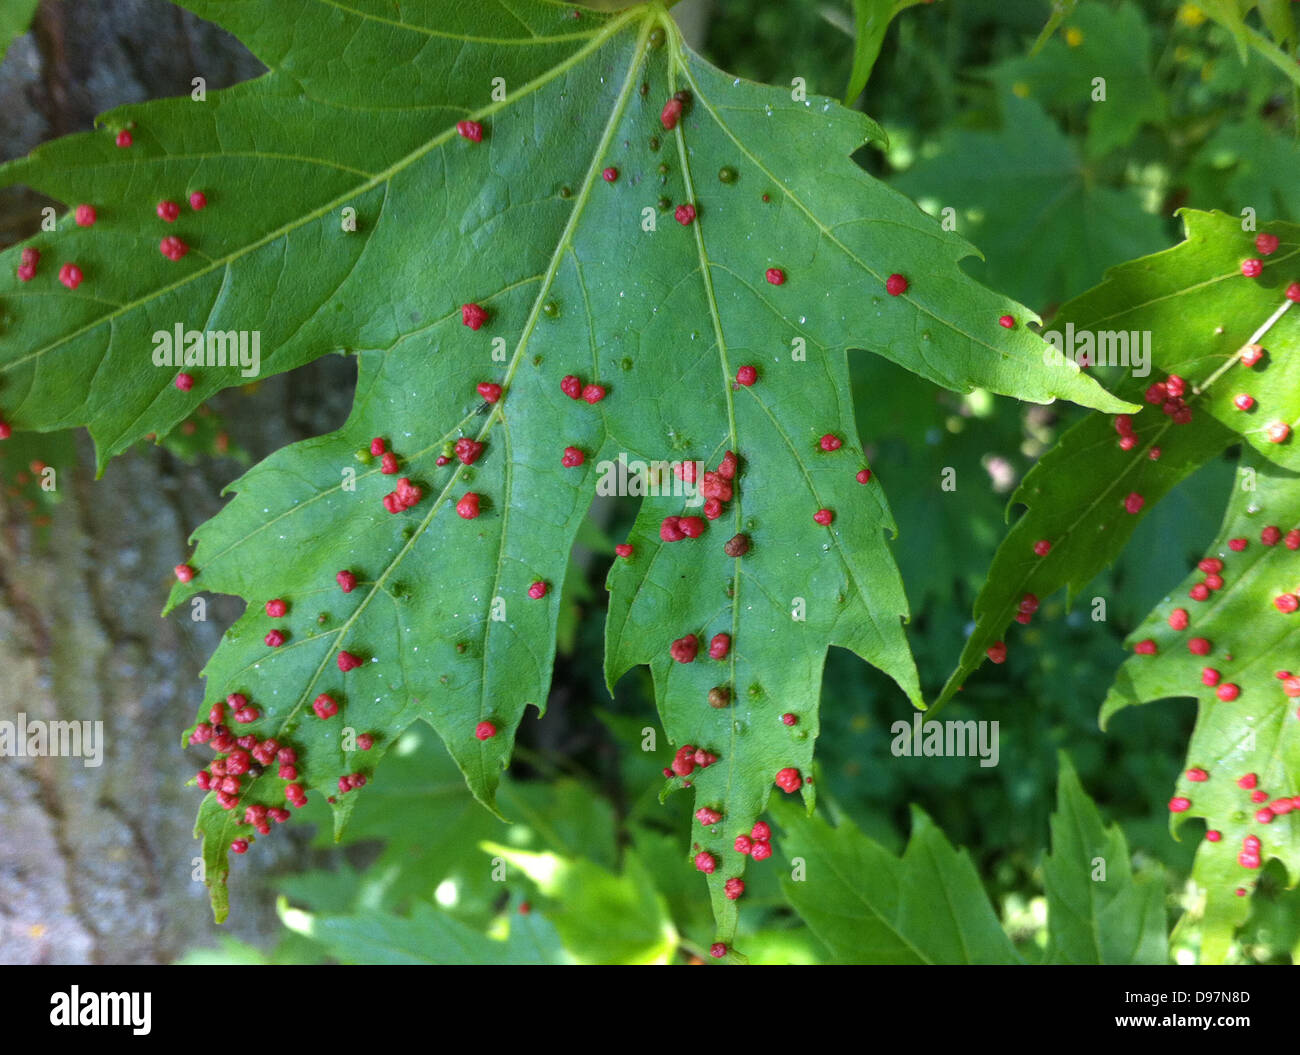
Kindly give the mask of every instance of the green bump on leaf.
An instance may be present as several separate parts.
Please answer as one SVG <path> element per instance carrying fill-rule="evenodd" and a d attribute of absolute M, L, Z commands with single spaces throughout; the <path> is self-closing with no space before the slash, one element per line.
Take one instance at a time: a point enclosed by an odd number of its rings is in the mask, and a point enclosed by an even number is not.
<path fill-rule="evenodd" d="M 100 223 L 41 236 L 48 266 L 20 297 L 0 359 L 0 413 L 18 429 L 90 428 L 101 464 L 148 432 L 165 435 L 214 392 L 249 379 L 237 368 L 193 364 L 191 390 L 175 388 L 176 365 L 154 365 L 157 332 L 260 332 L 260 377 L 292 369 L 333 351 L 357 356 L 354 409 L 341 430 L 280 449 L 232 483 L 233 500 L 195 533 L 194 581 L 173 588 L 169 608 L 200 591 L 235 594 L 250 602 L 205 668 L 209 701 L 242 691 L 262 712 L 248 731 L 293 746 L 309 798 L 334 796 L 337 834 L 361 791 L 338 791 L 340 775 L 374 776 L 380 747 L 357 759 L 340 746 L 344 724 L 391 742 L 417 718 L 437 729 L 477 798 L 490 809 L 525 709 L 547 701 L 569 551 L 609 461 L 742 457 L 737 497 L 700 540 L 660 545 L 655 525 L 683 500 L 647 499 L 633 534 L 638 556 L 612 569 L 607 661 L 609 681 L 639 662 L 652 665 L 668 740 L 702 745 L 720 757 L 695 784 L 727 814 L 708 846 L 759 816 L 781 767 L 810 774 L 822 661 L 828 645 L 846 646 L 887 672 L 918 705 L 917 675 L 901 628 L 908 608 L 884 535 L 896 532 L 883 492 L 853 480 L 862 459 L 849 394 L 847 349 L 867 349 L 953 391 L 986 390 L 1042 403 L 1062 398 L 1113 412 L 1128 408 L 1069 363 L 1048 363 L 1030 311 L 968 279 L 959 265 L 974 250 L 849 159 L 883 132 L 866 115 L 727 76 L 688 50 L 660 4 L 606 15 L 539 0 L 435 4 L 382 14 L 318 0 L 192 0 L 185 6 L 236 34 L 268 67 L 267 75 L 195 103 L 177 98 L 110 112 L 97 132 L 58 140 L 0 169 L 0 183 L 25 183 L 62 201 L 102 203 Z M 275 765 L 245 783 L 231 812 L 206 801 L 198 820 L 218 919 L 226 913 L 226 853 L 250 804 L 284 805 Z M 727 661 L 670 669 L 666 648 L 685 633 L 729 629 L 736 643 Z M 421 498 L 394 516 L 380 504 L 396 480 L 354 456 L 384 436 Z M 204 211 L 183 210 L 172 232 L 191 247 L 179 262 L 161 256 L 155 204 L 204 191 Z M 731 942 L 737 919 L 720 870 L 709 880 L 721 940 Z M 765 699 L 710 709 L 709 686 L 763 683 Z M 700 209 L 692 225 L 643 216 L 661 193 Z M 595 406 L 563 396 L 559 379 L 570 372 L 608 389 Z M 285 645 L 266 647 L 268 597 L 288 599 Z M 472 468 L 435 459 L 461 436 L 486 445 Z M 677 90 L 693 97 L 675 131 L 662 129 L 661 106 Z M 55 260 L 77 261 L 86 280 L 71 294 L 53 278 Z M 733 561 L 721 544 L 742 529 L 754 539 L 750 555 Z M 482 515 L 464 520 L 454 510 L 472 477 Z M 310 709 L 320 692 L 336 697 L 341 713 L 323 722 Z M 740 364 L 760 366 L 760 383 L 738 391 L 731 383 Z M 560 451 L 572 443 L 587 454 L 583 468 L 561 468 Z M 502 400 L 486 405 L 474 389 L 486 380 L 503 386 Z M 481 330 L 461 325 L 466 302 L 487 311 Z M 884 282 L 894 272 L 909 277 L 907 293 L 889 297 Z M 796 738 L 778 719 L 786 708 L 804 713 Z M 826 431 L 846 438 L 834 455 L 815 446 Z M 481 143 L 456 134 L 462 120 L 482 123 Z M 112 131 L 132 122 L 134 145 L 118 149 Z M 359 580 L 347 595 L 334 582 L 342 568 Z M 344 649 L 362 661 L 345 673 L 336 664 Z M 836 514 L 829 528 L 811 521 L 820 507 Z M 542 600 L 526 594 L 537 580 L 552 587 Z M 0 261 L 12 276 L 20 246 Z"/>
<path fill-rule="evenodd" d="M 1120 709 L 1171 697 L 1195 697 L 1198 717 L 1187 754 L 1187 768 L 1204 770 L 1210 779 L 1199 783 L 1182 774 L 1172 795 L 1189 799 L 1191 808 L 1170 817 L 1175 834 L 1190 817 L 1204 818 L 1206 827 L 1223 833 L 1220 842 L 1201 842 L 1192 875 L 1206 890 L 1202 962 L 1222 962 L 1234 930 L 1248 915 L 1248 899 L 1235 893 L 1238 887 L 1250 892 L 1260 872 L 1237 862 L 1247 835 L 1259 838 L 1261 865 L 1276 856 L 1286 867 L 1293 886 L 1300 871 L 1300 813 L 1289 812 L 1261 824 L 1255 814 L 1274 800 L 1300 793 L 1300 700 L 1288 695 L 1278 668 L 1300 671 L 1300 613 L 1284 614 L 1273 603 L 1280 594 L 1300 590 L 1300 553 L 1282 542 L 1265 546 L 1260 537 L 1265 527 L 1276 526 L 1283 532 L 1300 527 L 1300 476 L 1245 451 L 1222 527 L 1205 555 L 1223 561 L 1223 587 L 1200 604 L 1188 598 L 1188 590 L 1206 576 L 1195 568 L 1129 637 L 1130 643 L 1149 638 L 1156 642 L 1157 654 L 1131 656 L 1120 669 L 1101 710 L 1103 724 Z M 1257 804 L 1237 780 L 1253 772 L 1266 800 Z M 1190 626 L 1178 632 L 1169 625 L 1170 612 L 1181 607 L 1190 613 Z M 1194 637 L 1206 638 L 1212 647 L 1208 655 L 1192 654 L 1186 643 Z M 1240 695 L 1230 702 L 1219 698 L 1218 688 L 1237 685 Z M 1201 676 L 1206 667 L 1219 672 L 1219 687 L 1208 686 Z M 1236 537 L 1249 540 L 1240 553 L 1227 544 Z"/>
<path fill-rule="evenodd" d="M 796 911 L 840 963 L 869 964 L 1010 964 L 1023 962 L 1003 930 L 965 850 L 956 851 L 924 812 L 913 806 L 911 840 L 899 859 L 844 820 L 834 829 L 818 817 L 802 817 L 787 808 L 778 815 L 785 831 L 780 847 L 787 860 L 803 858 L 806 882 L 782 876 L 782 888 Z"/>
<path fill-rule="evenodd" d="M 1067 755 L 1060 751 L 1057 808 L 1051 819 L 1052 849 L 1042 864 L 1048 907 L 1048 946 L 1044 962 L 1062 964 L 1164 964 L 1168 959 L 1163 881 L 1148 877 L 1134 878 L 1126 839 L 1118 825 L 1104 826 L 1096 806 L 1085 792 Z"/>

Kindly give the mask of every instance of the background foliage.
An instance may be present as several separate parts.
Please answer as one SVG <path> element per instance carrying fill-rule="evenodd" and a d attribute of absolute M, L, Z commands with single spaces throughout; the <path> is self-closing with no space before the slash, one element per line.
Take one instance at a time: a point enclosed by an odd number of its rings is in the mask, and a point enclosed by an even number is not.
<path fill-rule="evenodd" d="M 1179 485 L 1139 526 L 1123 556 L 1082 591 L 1109 599 L 1110 620 L 1096 624 L 1058 595 L 1047 601 L 1004 666 L 981 670 L 943 715 L 1001 722 L 1001 763 L 985 770 L 972 759 L 893 759 L 888 725 L 911 714 L 907 701 L 885 677 L 841 650 L 831 650 L 822 692 L 818 819 L 780 812 L 776 867 L 750 869 L 740 945 L 755 962 L 829 962 L 846 957 L 897 960 L 900 933 L 923 959 L 948 959 L 951 933 L 914 934 L 911 922 L 947 883 L 981 905 L 976 960 L 1161 961 L 1198 955 L 1201 907 L 1186 885 L 1199 828 L 1170 838 L 1166 808 L 1196 716 L 1192 700 L 1166 701 L 1116 712 L 1103 734 L 1096 719 L 1132 632 L 1216 536 L 1235 467 L 1232 451 Z M 1177 206 L 1300 221 L 1296 86 L 1199 7 L 1165 2 L 1080 2 L 1035 54 L 1030 52 L 1051 8 L 969 0 L 908 7 L 892 21 L 860 105 L 889 132 L 889 149 L 861 153 L 863 165 L 933 211 L 955 206 L 959 232 L 983 251 L 969 273 L 1044 314 L 1099 282 L 1106 268 L 1177 242 Z M 318 822 L 317 842 L 303 867 L 277 875 L 265 894 L 280 897 L 282 929 L 257 946 L 234 942 L 188 954 L 186 962 L 422 962 L 434 947 L 462 962 L 678 962 L 707 954 L 712 918 L 682 846 L 690 805 L 681 795 L 659 804 L 660 762 L 639 748 L 654 711 L 647 671 L 633 671 L 608 699 L 601 676 L 605 569 L 635 515 L 634 503 L 609 502 L 594 507 L 572 560 L 550 709 L 544 723 L 527 723 L 499 799 L 506 826 L 478 806 L 432 734 L 411 732 L 391 749 L 380 778 L 359 799 L 341 845 L 319 802 L 303 813 Z M 886 482 L 901 536 L 894 548 L 914 616 L 907 630 L 927 697 L 934 698 L 962 648 L 973 603 L 1004 530 L 1004 503 L 1036 459 L 1083 411 L 943 392 L 885 361 L 861 355 L 852 361 L 856 411 L 869 458 Z M 811 92 L 843 96 L 854 66 L 854 5 L 826 0 L 714 0 L 701 51 L 724 70 L 778 85 L 803 76 Z M 861 938 L 846 951 L 785 874 L 783 855 L 859 862 L 868 904 L 857 908 Z M 1300 942 L 1300 898 L 1272 868 L 1263 874 L 1231 961 L 1288 963 Z M 1109 911 L 1109 946 L 1089 949 L 1064 922 L 1077 896 L 1066 860 L 1089 856 L 1094 845 L 1136 877 Z M 1098 74 L 1140 106 L 1088 106 L 1079 93 Z M 1 469 L 7 486 L 29 459 L 6 449 Z M 957 492 L 939 490 L 944 467 L 957 469 Z M 506 865 L 507 882 L 493 881 L 494 860 Z"/>

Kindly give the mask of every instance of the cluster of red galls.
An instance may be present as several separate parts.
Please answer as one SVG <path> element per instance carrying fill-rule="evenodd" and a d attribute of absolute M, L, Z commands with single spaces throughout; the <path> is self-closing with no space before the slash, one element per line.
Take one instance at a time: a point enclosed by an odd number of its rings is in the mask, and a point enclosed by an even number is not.
<path fill-rule="evenodd" d="M 1277 818 L 1300 810 L 1300 795 L 1273 798 L 1271 802 L 1269 793 L 1258 787 L 1258 775 L 1252 771 L 1238 778 L 1236 783 L 1239 788 L 1250 793 L 1249 800 L 1252 806 L 1260 807 L 1253 814 L 1254 821 L 1259 824 L 1270 824 Z M 1253 870 L 1262 867 L 1261 840 L 1255 834 L 1248 834 L 1243 838 L 1242 849 L 1236 858 L 1241 867 Z M 1210 773 L 1202 767 L 1192 767 L 1185 772 L 1186 779 L 1193 783 L 1203 783 L 1210 780 Z M 1192 800 L 1185 796 L 1176 796 L 1169 801 L 1169 811 L 1176 813 L 1186 812 L 1192 807 Z M 1222 840 L 1222 832 L 1216 829 L 1209 829 L 1204 837 L 1208 842 L 1217 843 Z M 1245 888 L 1237 888 L 1237 896 L 1245 896 Z M 1300 683 L 1296 692 L 1300 695 Z"/>
<path fill-rule="evenodd" d="M 1224 561 L 1217 557 L 1207 557 L 1198 562 L 1198 568 L 1205 576 L 1188 590 L 1189 598 L 1198 603 L 1207 601 L 1211 595 L 1224 587 Z M 1216 695 L 1221 701 L 1230 702 L 1240 697 L 1242 690 L 1238 683 L 1222 682 L 1222 674 L 1217 668 L 1206 666 L 1201 673 L 1202 685 L 1216 688 Z M 1300 529 L 1292 529 L 1284 534 L 1277 525 L 1270 525 L 1261 530 L 1260 541 L 1264 546 L 1274 546 L 1281 543 L 1293 551 L 1300 549 Z M 1273 601 L 1275 608 L 1286 616 L 1300 610 L 1300 585 L 1292 590 L 1280 593 Z M 1189 627 L 1191 618 L 1187 608 L 1177 607 L 1169 614 L 1168 625 L 1180 633 Z M 1202 636 L 1194 636 L 1187 641 L 1187 648 L 1194 655 L 1207 657 L 1213 650 L 1213 642 Z M 1293 677 L 1289 671 L 1278 671 L 1277 676 L 1288 696 L 1300 696 L 1300 678 Z M 1152 637 L 1136 642 L 1134 650 L 1137 655 L 1154 655 L 1158 653 L 1158 644 Z M 1228 548 L 1236 553 L 1247 549 L 1248 540 L 1243 537 L 1229 539 Z"/>

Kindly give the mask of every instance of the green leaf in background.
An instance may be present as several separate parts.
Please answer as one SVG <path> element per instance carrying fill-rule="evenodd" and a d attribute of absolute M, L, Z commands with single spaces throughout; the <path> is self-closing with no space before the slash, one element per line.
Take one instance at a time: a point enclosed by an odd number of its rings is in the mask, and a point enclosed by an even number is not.
<path fill-rule="evenodd" d="M 895 14 L 895 0 L 853 0 L 855 36 L 853 62 L 845 95 L 845 105 L 851 105 L 861 93 L 866 85 L 882 46 L 885 34 Z"/>
<path fill-rule="evenodd" d="M 1259 280 L 1242 276 L 1239 262 L 1255 251 L 1252 237 L 1242 232 L 1240 222 L 1222 214 L 1184 211 L 1188 238 L 1173 249 L 1111 269 L 1104 283 L 1065 306 L 1050 326 L 1065 342 L 1070 333 L 1091 335 L 1099 347 L 1101 333 L 1152 335 L 1150 376 L 1127 376 L 1115 391 L 1137 401 L 1149 385 L 1174 373 L 1185 379 L 1193 420 L 1181 426 L 1150 404 L 1130 420 L 1136 446 L 1122 450 L 1116 420 L 1094 413 L 1066 432 L 1023 481 L 1009 504 L 1028 506 L 1000 546 L 975 607 L 976 626 L 939 700 L 947 701 L 1005 633 L 1027 593 L 1041 600 L 1067 585 L 1071 600 L 1101 569 L 1116 559 L 1140 518 L 1179 482 L 1240 438 L 1281 465 L 1300 465 L 1300 446 L 1293 432 L 1283 444 L 1268 441 L 1265 428 L 1274 421 L 1300 425 L 1300 312 L 1287 309 L 1281 288 L 1300 272 L 1300 231 L 1288 224 L 1267 225 L 1281 240 Z M 1255 337 L 1267 342 L 1268 352 L 1254 367 L 1241 364 L 1237 353 Z M 1243 393 L 1255 401 L 1250 411 L 1239 410 L 1234 401 Z M 1047 555 L 1034 552 L 1040 540 L 1052 545 Z M 1126 508 L 1131 495 L 1142 499 L 1134 512 Z"/>
<path fill-rule="evenodd" d="M 1130 642 L 1154 641 L 1155 654 L 1134 654 L 1120 670 L 1102 709 L 1103 724 L 1122 708 L 1172 697 L 1194 697 L 1198 700 L 1197 724 L 1187 751 L 1187 764 L 1170 805 L 1175 833 L 1190 817 L 1201 817 L 1221 838 L 1201 844 L 1192 876 L 1206 889 L 1202 962 L 1222 962 L 1236 926 L 1245 920 L 1249 907 L 1243 895 L 1253 888 L 1260 866 L 1276 856 L 1293 879 L 1300 871 L 1300 810 L 1292 815 L 1290 799 L 1300 788 L 1300 724 L 1297 720 L 1300 662 L 1300 614 L 1286 611 L 1300 590 L 1300 476 L 1245 451 L 1222 527 L 1204 559 L 1221 562 L 1218 573 L 1195 568 L 1130 636 Z M 1189 592 L 1216 573 L 1224 584 L 1201 603 L 1189 597 Z M 1259 839 L 1252 853 L 1247 840 Z"/>
<path fill-rule="evenodd" d="M 1096 806 L 1085 792 L 1067 755 L 1060 751 L 1057 808 L 1051 819 L 1052 849 L 1042 865 L 1047 898 L 1049 942 L 1045 962 L 1059 964 L 1165 964 L 1168 960 L 1163 876 L 1134 877 L 1127 842 L 1118 824 L 1105 827 Z"/>
<path fill-rule="evenodd" d="M 485 843 L 482 849 L 522 871 L 552 903 L 545 913 L 558 932 L 565 948 L 579 963 L 666 964 L 676 951 L 679 938 L 665 905 L 635 853 L 625 853 L 623 870 L 619 875 L 583 858 L 516 850 L 504 845 Z"/>
<path fill-rule="evenodd" d="M 1294 222 L 1300 219 L 1300 147 L 1293 137 L 1280 134 L 1253 114 L 1241 120 L 1222 124 L 1200 150 L 1190 174 L 1193 199 L 1225 196 L 1241 207 L 1252 207 L 1260 217 L 1272 216 Z"/>
<path fill-rule="evenodd" d="M 378 911 L 345 916 L 316 914 L 281 907 L 281 918 L 289 929 L 320 944 L 343 964 L 402 965 L 551 965 L 569 963 L 555 928 L 538 913 L 516 913 L 509 919 L 507 936 L 502 940 L 493 940 L 427 903 L 416 903 L 409 918 Z"/>
<path fill-rule="evenodd" d="M 837 963 L 870 964 L 1006 964 L 1023 962 L 1000 925 L 966 851 L 956 851 L 922 811 L 914 808 L 911 840 L 900 859 L 861 833 L 847 819 L 833 828 L 819 817 L 801 817 L 794 810 L 782 809 L 778 818 L 785 832 L 780 841 L 786 860 L 802 859 L 806 880 L 782 878 L 782 887 L 795 910 L 833 954 Z"/>
<path fill-rule="evenodd" d="M 1070 15 L 1076 7 L 1078 0 L 1052 0 L 1050 17 L 1031 47 L 1030 55 L 1037 55 Z"/>
<path fill-rule="evenodd" d="M 0 0 L 0 60 L 2 60 L 15 39 L 28 31 L 39 0 Z"/>
<path fill-rule="evenodd" d="M 1065 20 L 1064 32 L 1045 43 L 1035 54 L 1005 60 L 991 71 L 1000 85 L 1035 100 L 1049 109 L 1086 116 L 1085 153 L 1092 160 L 1130 144 L 1144 124 L 1161 125 L 1167 122 L 1168 101 L 1152 70 L 1153 37 L 1141 8 L 1127 2 L 1114 6 L 1084 1 Z M 1104 89 L 1104 100 L 1094 97 Z"/>
<path fill-rule="evenodd" d="M 1086 168 L 1075 147 L 1037 102 L 1006 92 L 1002 98 L 1002 123 L 998 132 L 953 128 L 940 137 L 936 151 L 892 179 L 894 185 L 936 215 L 949 206 L 962 218 L 957 228 L 979 246 L 985 262 L 969 266 L 972 274 L 1043 310 L 1094 285 L 1108 267 L 1165 245 L 1162 221 L 1144 210 L 1136 189 L 1105 186 Z"/>

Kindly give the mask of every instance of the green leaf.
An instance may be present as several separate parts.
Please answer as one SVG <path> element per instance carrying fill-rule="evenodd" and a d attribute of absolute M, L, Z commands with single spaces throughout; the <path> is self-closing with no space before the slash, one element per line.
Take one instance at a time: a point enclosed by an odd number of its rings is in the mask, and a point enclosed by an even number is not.
<path fill-rule="evenodd" d="M 1204 770 L 1209 779 L 1197 782 L 1182 774 L 1174 796 L 1190 799 L 1190 808 L 1170 818 L 1175 834 L 1190 817 L 1201 817 L 1223 836 L 1219 842 L 1204 841 L 1198 850 L 1193 876 L 1206 889 L 1203 960 L 1222 961 L 1234 928 L 1246 919 L 1248 904 L 1236 891 L 1252 889 L 1258 870 L 1239 864 L 1244 839 L 1252 834 L 1260 840 L 1259 860 L 1279 857 L 1293 878 L 1300 873 L 1300 839 L 1296 817 L 1286 813 L 1262 824 L 1256 813 L 1300 787 L 1300 733 L 1295 702 L 1277 673 L 1292 670 L 1300 641 L 1300 614 L 1283 614 L 1274 603 L 1284 593 L 1300 593 L 1300 552 L 1300 533 L 1270 545 L 1261 540 L 1265 527 L 1274 526 L 1282 534 L 1300 526 L 1300 476 L 1245 450 L 1222 527 L 1205 556 L 1222 561 L 1223 586 L 1203 603 L 1188 599 L 1189 590 L 1207 576 L 1195 568 L 1130 636 L 1130 641 L 1153 640 L 1156 655 L 1134 655 L 1123 664 L 1101 710 L 1103 724 L 1120 709 L 1170 697 L 1196 697 L 1197 723 L 1187 753 L 1187 768 Z M 1251 790 L 1238 786 L 1239 779 L 1253 772 L 1266 800 L 1253 803 Z M 1178 632 L 1169 622 L 1175 608 L 1189 613 L 1190 625 Z M 1208 642 L 1208 654 L 1193 654 L 1188 643 L 1199 637 Z M 1240 695 L 1228 701 L 1218 696 L 1228 684 L 1237 687 Z M 1218 687 L 1205 685 L 1204 670 L 1218 671 Z M 1243 550 L 1229 546 L 1230 539 L 1245 540 Z"/>
<path fill-rule="evenodd" d="M 584 858 L 522 851 L 498 844 L 484 843 L 482 849 L 522 871 L 552 903 L 547 914 L 563 940 L 564 946 L 580 963 L 661 964 L 669 962 L 678 945 L 678 935 L 665 905 L 635 853 L 624 854 L 622 873 L 617 874 Z"/>
<path fill-rule="evenodd" d="M 409 918 L 378 911 L 349 915 L 322 915 L 281 907 L 281 919 L 289 929 L 321 944 L 341 962 L 347 964 L 404 965 L 551 965 L 569 963 L 555 928 L 537 913 L 511 915 L 505 940 L 493 940 L 441 910 L 417 901 Z"/>
<path fill-rule="evenodd" d="M 851 105 L 864 90 L 882 46 L 885 34 L 896 12 L 894 0 L 853 0 L 855 37 L 853 64 L 845 93 L 845 105 Z"/>
<path fill-rule="evenodd" d="M 1106 268 L 1160 247 L 1166 241 L 1161 220 L 1145 211 L 1135 189 L 1107 187 L 1088 170 L 1071 140 L 1064 136 L 1036 100 L 1018 98 L 1008 91 L 1001 96 L 1002 123 L 996 132 L 954 128 L 941 137 L 936 153 L 895 177 L 893 184 L 935 213 L 949 207 L 956 210 L 960 231 L 979 245 L 986 262 L 971 266 L 971 273 L 1038 307 L 1057 303 L 1096 283 Z"/>
<path fill-rule="evenodd" d="M 1152 70 L 1153 37 L 1142 10 L 1128 2 L 1114 7 L 1088 1 L 1078 5 L 1068 17 L 1068 35 L 1051 39 L 1028 56 L 1009 59 L 996 66 L 993 71 L 998 82 L 1009 89 L 1012 85 L 1048 108 L 1086 116 L 1085 153 L 1095 160 L 1131 143 L 1143 125 L 1163 126 L 1168 120 L 1168 101 Z M 1104 81 L 1105 99 L 1095 98 L 1099 77 Z"/>
<path fill-rule="evenodd" d="M 569 551 L 593 497 L 619 456 L 656 461 L 742 459 L 737 498 L 700 540 L 660 544 L 659 521 L 683 513 L 683 495 L 647 498 L 631 536 L 637 552 L 611 569 L 606 673 L 611 682 L 636 663 L 652 665 L 668 740 L 710 749 L 721 761 L 695 778 L 695 795 L 726 813 L 728 829 L 753 824 L 780 768 L 810 769 L 823 655 L 840 644 L 886 671 L 919 704 L 917 675 L 901 629 L 908 607 L 884 536 L 895 529 L 882 491 L 854 480 L 863 460 L 849 395 L 847 349 L 868 349 L 945 388 L 1125 408 L 1070 363 L 1047 364 L 1027 310 L 965 277 L 959 263 L 973 251 L 849 158 L 881 132 L 865 115 L 730 77 L 689 51 L 660 4 L 605 15 L 544 0 L 429 4 L 398 16 L 310 0 L 193 0 L 187 6 L 239 36 L 270 69 L 264 77 L 224 92 L 121 109 L 105 116 L 103 130 L 54 142 L 0 172 L 63 200 L 103 205 L 94 228 L 71 224 L 37 240 L 49 252 L 0 348 L 0 412 L 19 429 L 89 426 L 102 462 L 147 432 L 166 433 L 216 390 L 245 381 L 238 367 L 194 366 L 191 390 L 175 388 L 176 365 L 153 365 L 174 329 L 260 332 L 261 374 L 288 370 L 333 350 L 357 356 L 355 407 L 341 430 L 279 450 L 233 483 L 234 499 L 197 533 L 194 581 L 173 588 L 169 609 L 201 590 L 239 595 L 250 603 L 205 668 L 210 699 L 246 693 L 261 717 L 238 731 L 292 745 L 310 796 L 332 796 L 338 836 L 358 797 L 337 787 L 341 775 L 371 776 L 398 733 L 418 718 L 437 729 L 475 794 L 489 809 L 527 706 L 545 707 Z M 226 914 L 227 848 L 250 833 L 245 808 L 284 804 L 284 784 L 269 766 L 226 811 L 210 796 L 198 817 L 217 917 Z M 674 665 L 667 655 L 673 639 L 726 628 L 736 642 L 727 661 Z M 394 516 L 381 503 L 394 484 L 367 452 L 372 436 L 386 439 L 421 499 Z M 709 881 L 722 941 L 734 935 L 736 904 L 724 898 L 722 868 Z M 167 226 L 154 205 L 198 190 L 209 204 Z M 474 465 L 436 463 L 458 436 L 486 444 Z M 560 393 L 567 373 L 608 388 L 595 406 Z M 674 131 L 663 129 L 661 107 L 678 90 L 692 99 Z M 71 294 L 54 279 L 55 261 L 77 261 L 86 280 Z M 656 208 L 660 195 L 700 210 L 686 227 Z M 163 232 L 192 246 L 179 262 L 156 251 Z M 323 692 L 342 706 L 336 719 L 316 720 L 310 705 Z M 753 537 L 749 556 L 729 559 L 722 544 L 736 532 Z M 735 706 L 714 711 L 703 701 L 720 684 L 735 689 Z M 371 752 L 348 750 L 343 729 L 376 736 Z M 461 325 L 467 301 L 489 312 L 479 332 Z M 456 516 L 458 498 L 482 494 L 480 518 Z M 289 615 L 273 622 L 262 607 L 269 597 L 288 601 Z M 484 407 L 476 384 L 500 383 L 504 398 Z M 482 143 L 458 136 L 457 121 L 482 122 Z M 759 367 L 758 385 L 733 385 L 740 364 Z M 566 444 L 585 451 L 583 467 L 560 466 Z M 900 297 L 883 288 L 893 272 L 912 283 Z M 334 585 L 340 568 L 356 573 L 353 592 Z M 839 453 L 819 449 L 825 432 L 844 438 Z M 130 124 L 135 145 L 117 148 L 113 134 Z M 288 636 L 278 649 L 262 643 L 274 625 Z M 344 650 L 363 661 L 345 674 L 336 664 Z M 835 511 L 829 529 L 811 519 L 819 507 Z M 776 718 L 785 709 L 802 717 L 793 731 Z M 700 840 L 721 852 L 722 826 Z M 796 597 L 806 601 L 806 620 L 790 618 Z M 492 721 L 496 736 L 476 739 L 479 722 Z"/>
<path fill-rule="evenodd" d="M 1240 438 L 1282 465 L 1300 467 L 1300 445 L 1293 434 L 1285 443 L 1270 443 L 1264 432 L 1269 422 L 1300 423 L 1300 315 L 1281 293 L 1300 256 L 1300 229 L 1283 223 L 1268 226 L 1283 242 L 1268 260 L 1262 279 L 1243 278 L 1239 262 L 1254 252 L 1253 235 L 1242 232 L 1239 221 L 1221 214 L 1184 211 L 1188 238 L 1176 248 L 1114 268 L 1099 286 L 1066 305 L 1051 324 L 1064 346 L 1088 333 L 1098 348 L 1103 333 L 1126 334 L 1151 335 L 1151 376 L 1128 376 L 1115 391 L 1137 401 L 1149 384 L 1172 373 L 1186 378 L 1193 422 L 1179 426 L 1152 405 L 1131 419 L 1138 445 L 1128 452 L 1120 449 L 1114 420 L 1094 413 L 1067 431 L 1023 480 L 1009 504 L 1028 506 L 1000 546 L 975 605 L 976 626 L 939 700 L 950 699 L 1016 617 L 1021 599 L 1029 592 L 1042 600 L 1064 586 L 1072 599 L 1101 570 L 1117 558 L 1141 518 L 1179 482 Z M 1268 353 L 1256 367 L 1243 366 L 1236 355 L 1251 339 L 1266 341 Z M 1238 410 L 1232 400 L 1242 392 L 1258 401 L 1251 413 Z M 1145 500 L 1138 514 L 1128 514 L 1124 501 L 1132 493 Z M 1033 549 L 1039 539 L 1052 543 L 1050 554 L 1040 558 Z M 1124 347 L 1115 340 L 1107 356 L 1114 357 Z"/>
<path fill-rule="evenodd" d="M 1086 794 L 1066 753 L 1059 752 L 1060 768 L 1056 811 L 1051 818 L 1052 850 L 1043 865 L 1048 911 L 1049 942 L 1045 962 L 1080 964 L 1165 964 L 1168 959 L 1163 880 L 1133 876 L 1127 843 L 1119 825 L 1104 826 L 1095 804 Z"/>
<path fill-rule="evenodd" d="M 912 808 L 913 833 L 903 856 L 899 859 L 844 820 L 834 829 L 818 817 L 801 817 L 789 809 L 779 815 L 785 834 L 779 842 L 786 859 L 803 858 L 806 882 L 784 877 L 781 884 L 796 912 L 831 951 L 837 963 L 870 964 L 1005 964 L 1022 962 L 1000 925 L 967 852 L 954 850 L 922 810 Z"/>
<path fill-rule="evenodd" d="M 27 32 L 39 0 L 5 0 L 0 5 L 0 60 L 2 60 L 15 39 Z"/>

